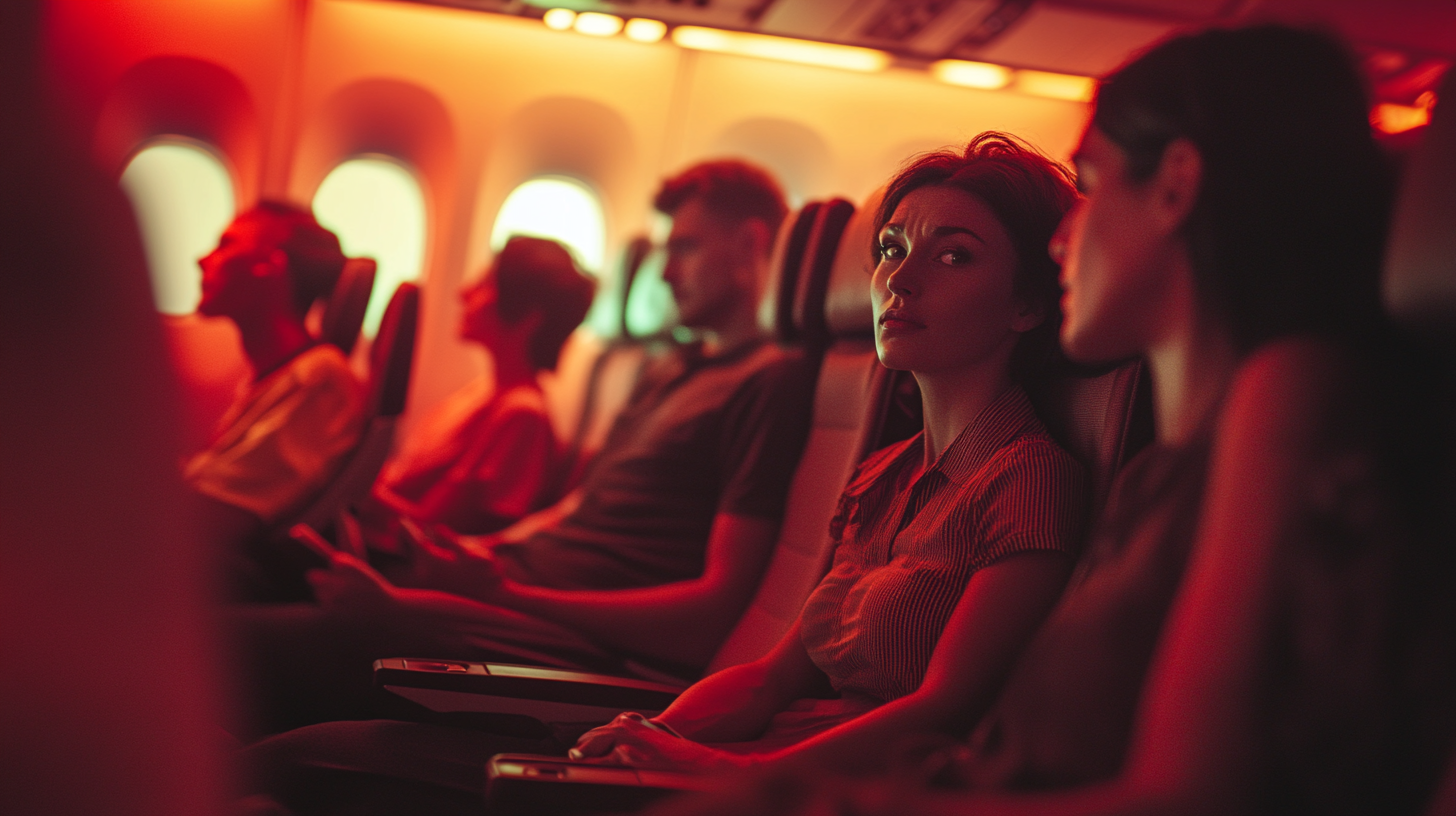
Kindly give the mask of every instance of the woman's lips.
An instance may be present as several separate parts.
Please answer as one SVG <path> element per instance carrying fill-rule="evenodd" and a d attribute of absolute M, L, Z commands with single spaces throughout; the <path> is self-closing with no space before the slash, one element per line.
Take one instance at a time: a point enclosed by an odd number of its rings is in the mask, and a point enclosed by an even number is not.
<path fill-rule="evenodd" d="M 914 332 L 925 328 L 924 324 L 918 322 L 895 310 L 890 310 L 881 314 L 878 321 L 880 329 L 880 336 L 883 337 Z"/>

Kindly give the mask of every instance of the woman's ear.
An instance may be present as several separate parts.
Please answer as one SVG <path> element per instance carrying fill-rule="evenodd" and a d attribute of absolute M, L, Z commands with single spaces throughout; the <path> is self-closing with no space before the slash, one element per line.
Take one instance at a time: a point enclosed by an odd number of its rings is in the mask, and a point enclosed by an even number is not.
<path fill-rule="evenodd" d="M 1165 149 L 1153 179 L 1155 216 L 1169 229 L 1178 229 L 1185 222 L 1196 204 L 1201 190 L 1203 171 L 1201 155 L 1195 145 L 1186 138 L 1173 139 Z"/>

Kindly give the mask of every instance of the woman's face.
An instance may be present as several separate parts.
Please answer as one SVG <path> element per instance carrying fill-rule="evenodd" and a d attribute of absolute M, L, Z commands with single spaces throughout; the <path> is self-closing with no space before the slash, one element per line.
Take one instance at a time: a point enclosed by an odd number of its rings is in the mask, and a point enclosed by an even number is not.
<path fill-rule="evenodd" d="M 877 237 L 883 255 L 872 276 L 872 296 L 876 321 L 876 346 L 881 361 L 889 368 L 924 373 L 969 373 L 980 371 L 991 377 L 1005 377 L 1011 352 L 1021 333 L 1039 324 L 1042 316 L 1013 291 L 1018 259 L 1010 239 L 999 220 L 982 200 L 955 187 L 931 186 L 913 190 L 899 204 Z"/>
<path fill-rule="evenodd" d="M 489 347 L 493 346 L 500 332 L 501 324 L 497 307 L 497 289 L 494 265 L 486 273 L 474 282 L 462 288 L 460 294 L 463 307 L 460 331 L 462 339 L 476 342 Z"/>
<path fill-rule="evenodd" d="M 1166 331 L 1172 314 L 1171 287 L 1178 285 L 1172 253 L 1187 251 L 1178 231 L 1169 229 L 1166 204 L 1157 199 L 1166 192 L 1156 179 L 1141 183 L 1129 178 L 1124 151 L 1094 127 L 1089 127 L 1074 157 L 1078 172 L 1078 185 L 1085 196 L 1065 216 L 1049 246 L 1050 255 L 1062 264 L 1063 287 L 1061 341 L 1066 354 L 1082 362 L 1114 360 L 1146 352 Z"/>

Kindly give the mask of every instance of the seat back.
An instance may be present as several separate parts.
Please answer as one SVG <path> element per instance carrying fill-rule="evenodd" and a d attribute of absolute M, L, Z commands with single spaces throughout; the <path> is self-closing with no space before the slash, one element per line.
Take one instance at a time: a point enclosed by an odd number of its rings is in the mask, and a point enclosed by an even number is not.
<path fill-rule="evenodd" d="M 1115 474 L 1130 457 L 1152 440 L 1154 432 L 1150 380 L 1146 366 L 1141 360 L 1132 360 L 1098 373 L 1064 373 L 1042 378 L 1025 386 L 1037 413 L 1054 439 L 1086 467 L 1090 478 L 1090 507 L 1093 519 L 1101 513 Z"/>
<path fill-rule="evenodd" d="M 322 315 L 319 340 L 337 346 L 346 357 L 351 353 L 357 342 L 371 296 L 378 266 L 373 258 L 349 258 L 346 262 Z"/>
<path fill-rule="evenodd" d="M 332 481 L 303 511 L 275 528 L 275 534 L 282 536 L 296 523 L 304 523 L 321 530 L 330 526 L 339 513 L 367 495 L 392 449 L 398 418 L 405 408 L 411 379 L 418 320 L 419 287 L 411 283 L 401 283 L 384 314 L 370 354 L 370 379 L 365 405 L 366 423 L 359 442 Z"/>
<path fill-rule="evenodd" d="M 784 518 L 775 549 L 755 596 L 710 663 L 707 672 L 756 659 L 769 651 L 792 625 L 809 594 L 826 572 L 832 553 L 828 527 L 842 491 L 857 464 L 873 446 L 889 392 L 889 373 L 879 365 L 874 351 L 869 302 L 868 245 L 873 201 L 858 216 L 847 202 L 838 201 L 817 208 L 795 291 L 809 300 L 796 304 L 795 335 L 810 341 L 819 330 L 829 342 L 823 352 L 818 373 L 810 431 L 787 497 Z M 866 253 L 854 251 L 863 244 Z"/>
<path fill-rule="evenodd" d="M 759 320 L 761 327 L 773 333 L 780 342 L 790 343 L 798 340 L 795 325 L 795 300 L 798 294 L 800 276 L 804 259 L 820 208 L 821 202 L 808 202 L 783 221 L 776 239 L 763 299 L 760 303 Z"/>

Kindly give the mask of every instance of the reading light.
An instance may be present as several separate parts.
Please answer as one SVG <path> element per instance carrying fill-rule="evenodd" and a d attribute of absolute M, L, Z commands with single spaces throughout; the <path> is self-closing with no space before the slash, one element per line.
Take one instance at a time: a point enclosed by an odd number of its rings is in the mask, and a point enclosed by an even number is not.
<path fill-rule="evenodd" d="M 792 62 L 864 72 L 882 71 L 889 64 L 889 55 L 882 51 L 860 47 L 815 42 L 753 33 L 737 32 L 694 26 L 679 26 L 673 30 L 671 37 L 676 44 L 684 48 Z"/>
<path fill-rule="evenodd" d="M 563 31 L 571 28 L 577 17 L 577 13 L 571 9 L 563 8 L 554 8 L 545 12 L 542 19 L 546 26 L 554 30 Z"/>
<path fill-rule="evenodd" d="M 577 32 L 593 36 L 606 37 L 613 36 L 622 30 L 624 21 L 619 17 L 609 14 L 594 12 L 584 12 L 577 15 L 574 22 L 574 28 Z"/>
<path fill-rule="evenodd" d="M 1016 73 L 1015 89 L 1023 93 L 1047 98 L 1071 101 L 1086 102 L 1091 100 L 1096 86 L 1096 81 L 1089 77 L 1029 70 L 1021 70 Z"/>
<path fill-rule="evenodd" d="M 987 90 L 998 90 L 1010 84 L 1012 77 L 1011 70 L 1002 66 L 987 63 L 947 59 L 934 62 L 930 67 L 930 71 L 935 78 L 944 83 Z"/>
<path fill-rule="evenodd" d="M 658 42 L 665 36 L 667 29 L 666 24 L 658 20 L 643 18 L 634 18 L 627 22 L 625 28 L 626 37 L 637 42 L 648 43 Z"/>

